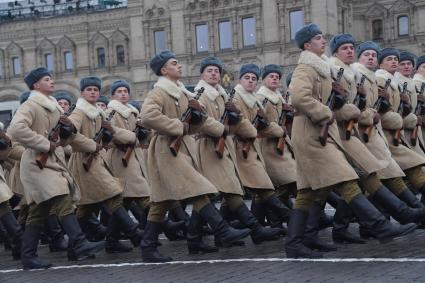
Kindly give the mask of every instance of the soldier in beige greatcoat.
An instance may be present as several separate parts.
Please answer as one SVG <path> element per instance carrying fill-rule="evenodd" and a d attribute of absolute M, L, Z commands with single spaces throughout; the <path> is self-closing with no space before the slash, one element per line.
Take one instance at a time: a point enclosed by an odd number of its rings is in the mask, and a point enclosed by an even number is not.
<path fill-rule="evenodd" d="M 326 58 L 322 57 L 326 46 L 326 42 L 319 27 L 313 23 L 304 27 L 296 33 L 296 42 L 302 51 L 289 88 L 293 105 L 297 113 L 295 116 L 292 131 L 292 139 L 297 167 L 297 185 L 298 191 L 295 203 L 288 226 L 288 234 L 286 242 L 286 252 L 288 257 L 322 257 L 303 244 L 306 223 L 309 212 L 315 202 L 323 202 L 331 190 L 337 190 L 363 224 L 372 230 L 374 235 L 380 239 L 390 239 L 410 232 L 417 228 L 415 224 L 400 225 L 391 223 L 371 204 L 361 192 L 357 182 L 358 176 L 345 157 L 345 150 L 342 144 L 337 126 L 334 122 L 334 115 L 332 111 L 326 104 L 331 90 L 340 91 L 341 86 L 332 82 L 331 68 Z M 327 124 L 329 128 L 328 135 L 322 135 L 322 129 Z M 327 143 L 320 143 L 321 138 Z"/>
<path fill-rule="evenodd" d="M 54 82 L 46 68 L 40 67 L 30 72 L 24 79 L 31 91 L 29 98 L 17 110 L 8 129 L 8 133 L 12 139 L 26 147 L 21 159 L 20 174 L 26 200 L 29 206 L 29 210 L 22 243 L 21 258 L 24 269 L 47 268 L 52 265 L 38 258 L 37 248 L 40 232 L 48 215 L 55 214 L 60 218 L 61 223 L 69 238 L 68 259 L 73 260 L 79 260 L 90 256 L 103 248 L 104 242 L 92 243 L 87 241 L 79 225 L 74 213 L 74 202 L 80 199 L 80 191 L 78 185 L 66 166 L 64 156 L 57 147 L 63 144 L 68 138 L 72 139 L 75 134 L 74 127 L 68 118 L 61 116 L 63 111 L 52 96 L 54 89 Z M 61 124 L 59 136 L 48 140 L 48 132 L 59 123 Z M 35 161 L 42 153 L 49 154 L 44 166 L 39 166 Z"/>
<path fill-rule="evenodd" d="M 389 148 L 393 158 L 404 172 L 413 190 L 425 193 L 425 174 L 423 170 L 423 165 L 425 164 L 425 160 L 424 156 L 407 147 L 401 143 L 396 141 L 396 133 L 403 128 L 403 119 L 398 112 L 400 105 L 400 93 L 394 75 L 398 67 L 399 55 L 399 50 L 392 48 L 386 48 L 381 50 L 378 58 L 379 68 L 375 73 L 377 80 L 377 84 L 382 90 L 388 80 L 391 83 L 385 92 L 381 91 L 389 103 L 389 108 L 385 113 L 381 113 L 381 122 L 384 134 L 389 143 Z M 404 103 L 408 104 L 410 102 L 407 98 Z"/>
<path fill-rule="evenodd" d="M 80 222 L 85 223 L 92 216 L 93 212 L 97 213 L 100 207 L 109 215 L 108 229 L 106 237 L 106 251 L 111 253 L 129 251 L 128 247 L 123 246 L 120 242 L 118 237 L 119 231 L 123 231 L 131 241 L 134 246 L 139 246 L 142 234 L 127 212 L 122 205 L 123 182 L 112 174 L 106 160 L 106 152 L 103 148 L 103 145 L 109 143 L 111 138 L 123 143 L 130 143 L 134 141 L 134 133 L 112 126 L 110 121 L 104 121 L 106 113 L 95 105 L 100 94 L 101 84 L 101 80 L 96 77 L 87 77 L 80 80 L 81 97 L 77 101 L 75 109 L 69 117 L 79 134 L 71 143 L 73 150 L 68 166 L 75 177 L 81 189 L 81 198 L 78 204 L 77 213 Z M 93 139 L 97 133 L 103 127 L 104 133 L 101 144 L 97 144 Z M 89 168 L 84 168 L 84 161 L 91 154 L 95 155 Z"/>
<path fill-rule="evenodd" d="M 218 240 L 225 244 L 230 244 L 245 237 L 250 233 L 250 229 L 235 230 L 228 225 L 210 202 L 207 195 L 218 192 L 215 186 L 199 173 L 199 165 L 196 155 L 194 139 L 190 135 L 198 132 L 205 120 L 205 111 L 199 102 L 193 99 L 194 95 L 186 90 L 184 86 L 179 80 L 182 75 L 182 69 L 176 58 L 175 54 L 169 51 L 164 51 L 151 59 L 150 65 L 155 74 L 159 76 L 158 80 L 153 89 L 148 93 L 142 109 L 142 123 L 155 132 L 149 146 L 147 162 L 148 168 L 148 179 L 151 185 L 151 206 L 143 239 L 141 243 L 143 260 L 147 262 L 160 262 L 173 260 L 170 258 L 162 255 L 158 252 L 156 244 L 166 212 L 174 201 L 189 199 L 193 204 L 193 208 L 211 227 Z M 181 145 L 178 151 L 174 150 L 174 155 L 170 149 L 170 143 L 177 138 L 181 138 Z M 188 121 L 182 121 L 181 116 L 189 107 L 192 112 L 192 119 Z M 196 232 L 188 229 L 188 239 L 191 234 Z M 189 223 L 189 227 L 197 226 Z M 196 220 L 191 218 L 191 222 Z"/>
<path fill-rule="evenodd" d="M 239 120 L 239 111 L 231 101 L 227 101 L 227 96 L 225 91 L 219 83 L 222 70 L 222 63 L 218 58 L 212 57 L 208 57 L 201 61 L 201 79 L 196 86 L 195 91 L 204 88 L 204 92 L 200 99 L 200 103 L 204 106 L 206 111 L 209 116 L 201 128 L 199 137 L 196 143 L 197 154 L 200 164 L 200 171 L 210 182 L 214 184 L 225 200 L 226 205 L 220 209 L 226 220 L 226 214 L 233 214 L 245 225 L 252 230 L 251 237 L 254 243 L 258 244 L 264 241 L 276 239 L 281 232 L 280 229 L 270 228 L 264 228 L 254 216 L 245 204 L 243 200 L 244 191 L 238 177 L 239 171 L 236 165 L 236 157 L 233 140 L 233 134 L 245 131 L 252 131 L 250 121 L 246 119 Z M 216 146 L 221 136 L 225 139 L 223 153 L 221 157 L 217 156 Z M 228 123 L 224 126 L 219 120 L 227 110 Z"/>

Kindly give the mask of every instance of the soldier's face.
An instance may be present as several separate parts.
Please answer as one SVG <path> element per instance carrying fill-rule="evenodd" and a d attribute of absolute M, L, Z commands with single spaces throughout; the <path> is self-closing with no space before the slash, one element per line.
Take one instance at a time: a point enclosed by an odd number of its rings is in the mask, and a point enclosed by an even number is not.
<path fill-rule="evenodd" d="M 264 86 L 265 86 L 271 90 L 274 91 L 278 88 L 280 80 L 279 78 L 279 74 L 275 73 L 269 73 L 263 80 L 263 82 Z"/>
<path fill-rule="evenodd" d="M 340 46 L 334 54 L 334 56 L 338 58 L 340 60 L 345 64 L 349 65 L 353 63 L 354 61 L 354 56 L 355 52 L 354 49 L 354 45 L 351 43 L 345 43 Z"/>
<path fill-rule="evenodd" d="M 400 72 L 403 76 L 408 77 L 410 77 L 412 75 L 413 69 L 413 65 L 411 61 L 409 60 L 403 60 L 405 61 L 401 61 L 398 66 L 398 72 Z"/>
<path fill-rule="evenodd" d="M 204 70 L 201 75 L 201 79 L 213 86 L 217 85 L 220 81 L 220 72 L 218 67 L 214 66 L 207 66 Z"/>
<path fill-rule="evenodd" d="M 327 41 L 326 40 L 322 34 L 319 34 L 314 37 L 308 42 L 304 44 L 304 49 L 312 52 L 319 56 L 321 56 L 325 51 Z"/>
<path fill-rule="evenodd" d="M 257 84 L 257 80 L 258 82 L 256 75 L 251 73 L 246 73 L 241 77 L 239 82 L 246 91 L 251 92 L 255 91 Z"/>
<path fill-rule="evenodd" d="M 182 76 L 182 66 L 178 62 L 176 59 L 169 59 L 163 67 L 161 68 L 161 72 L 163 76 L 167 77 L 170 79 L 175 81 L 180 79 Z"/>
<path fill-rule="evenodd" d="M 69 102 L 68 101 L 64 99 L 60 99 L 59 101 L 58 99 L 58 104 L 60 105 L 64 112 L 67 112 L 69 110 L 70 106 Z"/>
<path fill-rule="evenodd" d="M 96 106 L 102 109 L 102 110 L 106 110 L 107 109 L 107 105 L 103 102 L 96 102 Z"/>
<path fill-rule="evenodd" d="M 385 70 L 392 74 L 393 74 L 397 71 L 399 60 L 398 62 L 398 57 L 393 55 L 391 55 L 384 58 L 380 65 L 380 68 Z"/>
<path fill-rule="evenodd" d="M 99 88 L 96 86 L 88 86 L 82 91 L 81 92 L 81 97 L 85 99 L 88 102 L 93 105 L 96 105 L 97 99 L 99 98 L 100 94 Z"/>
<path fill-rule="evenodd" d="M 125 87 L 120 87 L 115 90 L 114 95 L 112 95 L 112 99 L 117 100 L 124 104 L 127 104 L 129 100 L 129 93 L 127 88 Z"/>
<path fill-rule="evenodd" d="M 33 89 L 39 91 L 44 94 L 49 95 L 51 95 L 54 91 L 54 83 L 53 79 L 49 76 L 45 76 L 43 77 L 33 85 Z"/>
<path fill-rule="evenodd" d="M 377 56 L 377 52 L 374 50 L 364 50 L 366 51 L 362 52 L 358 59 L 359 63 L 363 65 L 370 70 L 374 71 L 376 68 L 378 64 Z"/>
<path fill-rule="evenodd" d="M 425 76 L 425 63 L 423 64 L 421 64 L 418 68 L 416 72 L 422 75 L 423 76 Z"/>

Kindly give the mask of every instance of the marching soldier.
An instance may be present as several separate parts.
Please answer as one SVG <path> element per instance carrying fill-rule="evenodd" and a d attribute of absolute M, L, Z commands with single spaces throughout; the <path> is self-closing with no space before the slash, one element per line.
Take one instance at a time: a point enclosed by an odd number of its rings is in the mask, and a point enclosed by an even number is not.
<path fill-rule="evenodd" d="M 229 214 L 233 214 L 246 226 L 252 230 L 251 237 L 255 244 L 278 238 L 281 232 L 280 229 L 268 228 L 264 228 L 254 216 L 245 204 L 243 200 L 244 191 L 238 177 L 239 172 L 236 163 L 236 157 L 232 135 L 246 131 L 252 131 L 250 121 L 246 119 L 240 121 L 239 116 L 240 112 L 233 103 L 232 101 L 227 101 L 227 96 L 225 91 L 220 84 L 220 78 L 223 68 L 222 63 L 218 58 L 212 57 L 208 57 L 201 61 L 201 79 L 196 86 L 195 91 L 204 88 L 204 92 L 200 99 L 200 103 L 204 106 L 206 111 L 209 116 L 201 128 L 199 137 L 197 141 L 197 153 L 200 164 L 200 172 L 219 190 L 225 201 L 227 209 Z M 224 143 L 219 151 L 220 157 L 216 151 L 220 139 L 224 139 Z M 219 122 L 225 111 L 227 114 L 227 124 L 225 121 Z"/>
<path fill-rule="evenodd" d="M 416 109 L 417 101 L 417 93 L 415 87 L 415 83 L 411 77 L 416 63 L 415 57 L 412 53 L 405 51 L 400 51 L 400 59 L 397 72 L 395 72 L 394 76 L 395 80 L 398 84 L 400 93 L 405 92 L 405 94 L 409 99 L 410 104 L 409 106 L 411 111 Z M 424 147 L 423 149 L 424 144 L 422 136 L 422 130 L 417 127 L 418 119 L 414 112 L 409 112 L 403 119 L 403 130 L 402 135 L 403 141 L 406 145 L 408 147 L 416 152 L 421 155 L 425 156 Z M 418 131 L 415 135 L 414 132 L 417 129 Z M 415 136 L 413 139 L 413 134 Z"/>
<path fill-rule="evenodd" d="M 59 121 L 62 125 L 59 140 L 63 145 L 64 140 L 60 140 L 60 136 L 67 137 L 74 131 L 72 124 L 66 117 L 60 116 L 63 112 L 55 99 L 50 97 L 54 90 L 54 82 L 46 68 L 41 67 L 31 71 L 25 78 L 25 82 L 31 90 L 31 96 L 18 109 L 8 130 L 11 137 L 26 148 L 22 156 L 20 170 L 21 179 L 24 189 L 25 198 L 29 206 L 28 216 L 26 220 L 25 231 L 22 239 L 21 260 L 25 269 L 49 268 L 51 264 L 38 258 L 37 249 L 40 233 L 49 214 L 56 214 L 60 219 L 61 223 L 69 238 L 68 259 L 73 260 L 79 260 L 90 256 L 104 247 L 104 242 L 92 243 L 87 241 L 81 229 L 75 216 L 73 202 L 79 199 L 79 188 L 66 166 L 63 157 L 59 152 L 59 143 L 49 140 L 47 136 L 50 131 Z M 35 161 L 41 153 L 48 153 L 48 158 L 44 168 L 40 168 Z"/>
<path fill-rule="evenodd" d="M 110 121 L 104 121 L 105 115 L 102 109 L 96 107 L 96 102 L 100 94 L 101 84 L 101 80 L 96 77 L 87 77 L 80 80 L 81 97 L 77 101 L 75 109 L 69 117 L 75 127 L 76 131 L 79 133 L 71 143 L 73 150 L 68 166 L 75 177 L 81 189 L 81 199 L 78 204 L 77 211 L 77 216 L 80 222 L 83 226 L 92 216 L 94 212 L 95 216 L 100 209 L 109 216 L 109 221 L 107 226 L 106 249 L 107 252 L 119 252 L 129 249 L 121 244 L 117 238 L 120 231 L 124 232 L 134 246 L 139 246 L 142 234 L 135 223 L 132 220 L 123 206 L 123 197 L 122 199 L 123 186 L 122 181 L 112 175 L 109 167 L 106 161 L 106 153 L 103 147 L 112 138 L 118 142 L 125 144 L 130 143 L 134 141 L 134 133 L 112 126 Z M 106 132 L 99 145 L 93 139 L 102 127 Z M 94 155 L 90 165 L 85 164 L 85 160 L 91 156 L 89 155 Z"/>
<path fill-rule="evenodd" d="M 397 163 L 392 157 L 389 148 L 389 143 L 383 132 L 378 112 L 373 106 L 378 97 L 378 87 L 374 70 L 376 69 L 378 62 L 377 60 L 380 48 L 375 42 L 365 42 L 356 47 L 358 62 L 351 65 L 353 69 L 357 72 L 357 81 L 361 82 L 361 77 L 363 77 L 363 85 L 358 87 L 358 91 L 366 96 L 366 103 L 359 119 L 359 132 L 365 145 L 375 157 L 381 160 L 385 160 L 389 163 L 387 167 L 377 172 L 378 176 L 384 185 L 409 206 L 415 208 L 422 208 L 424 207 L 406 186 L 403 179 L 405 175 L 403 171 Z"/>
<path fill-rule="evenodd" d="M 266 171 L 264 160 L 261 151 L 257 135 L 263 138 L 276 138 L 283 137 L 284 130 L 273 121 L 269 123 L 266 119 L 263 108 L 267 106 L 268 100 L 264 100 L 262 104 L 255 95 L 255 91 L 260 74 L 260 70 L 258 66 L 254 64 L 246 64 L 241 66 L 239 73 L 239 83 L 235 87 L 235 94 L 234 103 L 236 108 L 240 110 L 241 118 L 241 123 L 245 123 L 249 126 L 247 130 L 234 133 L 235 150 L 239 175 L 243 187 L 255 195 L 252 211 L 259 221 L 263 220 L 266 209 L 270 209 L 281 221 L 287 221 L 290 209 L 277 198 L 273 184 Z M 252 125 L 254 120 L 257 125 Z"/>
<path fill-rule="evenodd" d="M 265 98 L 268 99 L 264 112 L 268 121 L 273 122 L 279 125 L 283 129 L 284 133 L 282 137 L 266 138 L 259 139 L 262 156 L 263 156 L 266 170 L 276 190 L 276 194 L 282 197 L 279 198 L 288 201 L 289 195 L 296 195 L 296 165 L 292 150 L 292 146 L 289 133 L 286 128 L 286 124 L 290 123 L 290 116 L 293 112 L 292 107 L 287 102 L 278 89 L 282 74 L 281 68 L 278 65 L 272 64 L 264 66 L 262 73 L 262 85 L 256 93 L 260 101 L 263 102 Z M 277 148 L 280 141 L 281 145 L 278 150 Z M 279 122 L 283 123 L 281 126 Z"/>
<path fill-rule="evenodd" d="M 414 190 L 425 194 L 425 174 L 422 170 L 425 160 L 423 156 L 403 145 L 398 142 L 398 134 L 401 130 L 403 126 L 403 118 L 397 113 L 400 108 L 400 104 L 401 98 L 397 83 L 395 80 L 394 75 L 398 68 L 399 56 L 399 50 L 392 48 L 385 48 L 380 51 L 378 58 L 379 69 L 375 72 L 380 93 L 382 104 L 384 108 L 380 114 L 383 131 L 389 143 L 389 148 L 394 159 L 406 175 L 409 182 Z M 403 95 L 403 103 L 407 105 L 411 102 Z M 386 82 L 389 86 L 384 90 Z"/>
<path fill-rule="evenodd" d="M 123 197 L 124 205 L 127 209 L 131 208 L 133 201 L 140 211 L 135 217 L 141 223 L 146 223 L 146 212 L 149 206 L 149 185 L 146 177 L 147 175 L 145 165 L 142 159 L 142 151 L 141 147 L 143 143 L 146 143 L 147 133 L 140 131 L 136 131 L 136 127 L 141 127 L 140 122 L 137 120 L 139 116 L 139 111 L 128 103 L 130 95 L 130 86 L 125 80 L 117 80 L 111 86 L 111 96 L 112 100 L 108 103 L 108 112 L 113 111 L 117 111 L 111 121 L 112 126 L 119 128 L 126 132 L 132 137 L 131 142 L 123 143 L 119 140 L 113 139 L 110 148 L 108 149 L 106 159 L 115 177 L 120 178 L 124 184 Z M 114 242 L 117 243 L 120 237 L 119 229 L 117 229 L 115 235 L 108 235 L 109 238 L 114 237 Z M 131 251 L 130 247 L 121 246 L 122 251 Z M 123 161 L 128 152 L 130 152 L 129 156 Z M 108 250 L 108 240 L 107 242 L 107 252 Z"/>
<path fill-rule="evenodd" d="M 204 177 L 197 171 L 199 167 L 194 150 L 194 139 L 188 135 L 197 133 L 205 120 L 203 107 L 184 86 L 179 80 L 182 75 L 181 65 L 177 61 L 175 54 L 169 51 L 164 51 L 151 59 L 150 67 L 159 78 L 153 89 L 149 92 L 142 108 L 142 121 L 145 126 L 155 131 L 148 150 L 148 178 L 151 184 L 151 206 L 149 212 L 147 224 L 141 244 L 143 260 L 147 262 L 161 262 L 173 260 L 169 257 L 163 256 L 158 252 L 156 243 L 159 235 L 164 217 L 171 204 L 176 200 L 190 199 L 193 204 L 193 211 L 197 212 L 190 219 L 188 235 L 195 235 L 199 234 L 196 223 L 200 222 L 194 217 L 198 215 L 210 225 L 215 236 L 224 244 L 230 244 L 251 234 L 249 229 L 236 230 L 230 227 L 223 219 L 215 207 L 211 204 L 207 195 L 217 193 L 217 189 Z M 189 108 L 192 114 L 190 121 L 181 121 L 181 116 Z M 176 138 L 182 139 L 180 149 L 174 147 L 170 151 L 170 141 L 174 142 Z"/>
<path fill-rule="evenodd" d="M 420 127 L 422 134 L 422 139 L 424 139 L 425 137 L 425 129 L 423 125 L 423 121 L 425 113 L 425 109 L 424 105 L 425 101 L 425 55 L 423 55 L 417 58 L 416 69 L 415 75 L 414 75 L 413 79 L 415 83 L 415 90 L 417 94 L 418 102 L 417 106 L 416 107 L 415 112 L 418 111 L 418 126 Z"/>
<path fill-rule="evenodd" d="M 295 40 L 302 51 L 289 88 L 292 95 L 292 103 L 297 112 L 295 116 L 292 131 L 292 139 L 297 168 L 297 185 L 298 191 L 295 203 L 288 226 L 288 232 L 285 249 L 288 257 L 321 257 L 322 255 L 303 245 L 304 234 L 309 212 L 312 207 L 316 203 L 322 204 L 331 190 L 336 190 L 347 203 L 363 225 L 367 226 L 378 239 L 387 240 L 412 232 L 416 228 L 415 224 L 400 225 L 389 222 L 366 198 L 361 192 L 357 183 L 358 175 L 348 162 L 345 156 L 345 151 L 334 118 L 333 111 L 326 104 L 332 90 L 341 92 L 341 85 L 332 82 L 331 67 L 323 56 L 326 46 L 326 42 L 319 27 L 313 23 L 304 27 L 296 33 Z M 328 135 L 323 134 L 328 130 Z"/>

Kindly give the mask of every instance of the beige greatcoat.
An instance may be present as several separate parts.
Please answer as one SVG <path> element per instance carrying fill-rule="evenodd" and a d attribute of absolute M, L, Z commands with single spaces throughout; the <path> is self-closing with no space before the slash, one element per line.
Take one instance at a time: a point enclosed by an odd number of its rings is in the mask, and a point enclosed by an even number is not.
<path fill-rule="evenodd" d="M 80 189 L 66 166 L 62 148 L 58 147 L 54 153 L 50 153 L 46 165 L 44 169 L 40 169 L 37 165 L 35 161 L 40 152 L 48 152 L 51 144 L 47 138 L 49 132 L 58 123 L 62 110 L 55 100 L 47 98 L 46 96 L 36 91 L 32 91 L 29 99 L 20 106 L 14 116 L 8 129 L 8 133 L 12 138 L 12 140 L 21 144 L 25 147 L 25 151 L 23 152 L 20 167 L 20 174 L 26 201 L 29 205 L 33 202 L 38 204 L 56 196 L 70 194 L 75 202 L 80 199 Z"/>
<path fill-rule="evenodd" d="M 346 129 L 348 121 L 353 120 L 351 119 L 358 121 L 361 115 L 360 111 L 354 104 L 350 103 L 353 102 L 357 93 L 357 85 L 354 71 L 350 66 L 345 64 L 336 57 L 332 57 L 330 61 L 333 65 L 333 70 L 336 70 L 340 68 L 344 68 L 344 73 L 339 83 L 342 87 L 349 95 L 348 103 L 344 105 L 341 109 L 335 111 L 337 124 L 339 129 L 342 144 L 346 151 L 347 156 L 351 161 L 353 166 L 364 175 L 368 175 L 374 173 L 387 167 L 389 163 L 385 160 L 378 160 L 368 149 L 359 138 L 360 136 L 356 123 L 354 127 L 350 138 L 346 140 Z"/>
<path fill-rule="evenodd" d="M 123 197 L 148 197 L 150 192 L 149 185 L 147 179 L 147 172 L 145 164 L 143 160 L 143 153 L 138 140 L 134 132 L 139 114 L 138 110 L 130 105 L 125 105 L 116 100 L 112 100 L 108 105 L 108 115 L 111 110 L 115 110 L 116 112 L 111 121 L 113 126 L 120 129 L 130 136 L 132 136 L 132 141 L 128 144 L 135 147 L 128 162 L 127 168 L 123 166 L 122 159 L 125 153 L 122 148 L 123 145 L 119 140 L 113 139 L 109 149 L 107 151 L 107 155 L 106 159 L 110 168 L 111 168 L 113 175 L 121 179 L 124 183 Z"/>
<path fill-rule="evenodd" d="M 177 156 L 174 156 L 169 149 L 170 141 L 175 137 L 183 135 L 184 126 L 180 119 L 181 115 L 185 112 L 188 106 L 188 98 L 183 92 L 174 82 L 163 77 L 160 77 L 154 89 L 149 92 L 143 105 L 141 117 L 144 125 L 149 128 L 156 131 L 149 145 L 147 162 L 148 166 L 148 179 L 151 185 L 151 192 L 150 196 L 152 202 L 158 202 L 168 200 L 181 200 L 201 195 L 217 193 L 217 189 L 203 176 L 198 172 L 199 168 L 198 161 L 196 157 L 195 140 L 190 135 L 185 135 Z M 197 126 L 190 125 L 189 129 L 189 134 L 193 134 L 197 133 L 201 125 Z"/>
<path fill-rule="evenodd" d="M 368 142 L 364 142 L 362 138 L 360 139 L 372 154 L 379 160 L 383 160 L 388 162 L 388 166 L 385 168 L 378 171 L 377 174 L 380 179 L 387 179 L 401 177 L 405 177 L 404 173 L 396 161 L 392 158 L 388 142 L 382 129 L 380 121 L 372 130 Z M 365 110 L 361 114 L 359 121 L 359 132 L 362 137 L 367 127 L 373 125 L 373 120 L 376 110 L 372 108 L 374 103 L 378 97 L 378 87 L 376 83 L 376 77 L 374 72 L 369 70 L 364 66 L 359 63 L 355 63 L 350 66 L 356 71 L 357 81 L 360 81 L 362 75 L 366 76 L 363 86 L 366 93 L 367 102 Z"/>
<path fill-rule="evenodd" d="M 418 96 L 419 95 L 425 95 L 425 90 L 424 93 L 420 94 L 421 89 L 423 83 L 425 86 L 425 77 L 418 73 L 416 73 L 413 78 L 413 80 L 415 84 L 415 90 Z M 421 141 L 423 142 L 425 139 L 425 115 L 423 115 L 422 118 L 422 125 L 420 128 L 420 133 L 418 133 L 418 136 L 421 136 L 422 140 Z M 420 145 L 423 146 L 424 151 L 425 149 L 425 143 L 423 143 Z"/>
<path fill-rule="evenodd" d="M 236 157 L 232 134 L 238 125 L 230 127 L 230 133 L 226 136 L 223 157 L 221 159 L 216 155 L 215 148 L 217 143 L 224 130 L 224 126 L 219 121 L 224 112 L 226 97 L 223 88 L 219 89 L 223 92 L 219 94 L 218 90 L 209 85 L 205 82 L 201 80 L 194 89 L 196 90 L 204 86 L 205 90 L 199 101 L 204 107 L 209 116 L 200 130 L 201 135 L 196 142 L 196 153 L 199 161 L 200 171 L 220 192 L 244 195 L 240 181 L 238 177 L 238 170 L 236 164 Z"/>
<path fill-rule="evenodd" d="M 234 101 L 235 106 L 241 111 L 241 117 L 242 121 L 250 130 L 236 132 L 234 138 L 237 162 L 241 182 L 244 187 L 258 189 L 274 189 L 274 186 L 266 171 L 264 159 L 262 155 L 259 142 L 259 138 L 256 138 L 248 153 L 248 157 L 245 159 L 243 155 L 243 150 L 244 144 L 243 139 L 247 139 L 257 132 L 255 128 L 251 123 L 257 114 L 259 103 L 256 97 L 255 93 L 247 93 L 239 83 L 235 88 L 236 91 Z M 283 129 L 273 122 L 272 121 L 267 128 L 258 133 L 262 137 L 275 137 L 283 135 Z M 251 98 L 251 101 L 257 101 L 249 106 L 241 96 Z"/>
<path fill-rule="evenodd" d="M 9 200 L 13 195 L 13 193 L 9 186 L 8 187 L 6 179 L 4 175 L 4 170 L 3 166 L 0 166 L 0 204 L 4 202 Z M 3 161 L 7 159 L 11 149 L 10 147 L 8 148 L 0 151 L 0 161 Z"/>
<path fill-rule="evenodd" d="M 96 144 L 93 139 L 101 127 L 101 123 L 103 119 L 103 111 L 91 105 L 82 98 L 79 98 L 75 109 L 69 117 L 79 133 L 71 143 L 73 151 L 68 164 L 70 170 L 75 177 L 81 189 L 81 196 L 80 205 L 92 204 L 101 202 L 122 193 L 123 189 L 123 184 L 117 178 L 112 175 L 105 159 L 106 152 L 103 148 L 95 157 L 88 172 L 83 168 L 83 157 L 87 154 L 96 150 Z M 121 133 L 116 128 L 115 138 L 119 137 Z"/>
<path fill-rule="evenodd" d="M 394 76 L 385 70 L 379 69 L 376 73 L 378 87 L 379 86 L 383 87 L 387 79 L 391 79 L 391 84 L 387 91 L 389 95 L 389 100 L 391 104 L 391 110 L 383 115 L 381 115 L 381 122 L 384 133 L 389 143 L 389 148 L 393 157 L 396 161 L 402 170 L 404 170 L 425 164 L 425 158 L 419 154 L 400 143 L 397 147 L 393 143 L 393 134 L 394 130 L 403 128 L 403 118 L 397 113 L 400 103 L 400 95 L 397 84 L 394 79 Z"/>
<path fill-rule="evenodd" d="M 330 67 L 326 60 L 308 51 L 303 51 L 293 75 L 289 90 L 292 100 L 292 104 L 298 113 L 294 118 L 291 141 L 292 140 L 297 168 L 297 189 L 307 188 L 318 189 L 328 187 L 346 181 L 359 179 L 357 175 L 346 159 L 336 123 L 331 124 L 329 128 L 329 133 L 326 145 L 322 146 L 319 141 L 320 132 L 323 125 L 331 119 L 332 115 L 332 111 L 325 104 L 332 88 L 332 81 Z"/>
<path fill-rule="evenodd" d="M 22 156 L 25 150 L 25 148 L 20 144 L 16 142 L 14 142 L 13 141 L 11 150 L 8 158 L 14 161 L 14 164 L 10 172 L 8 183 L 9 186 L 13 192 L 14 193 L 20 196 L 24 196 L 24 191 L 20 176 L 20 165 Z"/>
<path fill-rule="evenodd" d="M 277 187 L 291 183 L 296 182 L 296 163 L 292 153 L 292 144 L 289 135 L 286 135 L 283 155 L 278 154 L 276 147 L 279 137 L 265 138 L 259 139 L 259 142 L 262 155 L 264 159 L 266 170 L 275 187 Z M 270 98 L 265 108 L 265 114 L 269 122 L 272 122 L 278 125 L 279 119 L 282 113 L 283 99 L 280 93 L 277 93 L 277 96 L 269 95 L 267 94 L 272 91 L 263 86 L 257 91 L 257 96 L 261 103 L 266 96 Z"/>

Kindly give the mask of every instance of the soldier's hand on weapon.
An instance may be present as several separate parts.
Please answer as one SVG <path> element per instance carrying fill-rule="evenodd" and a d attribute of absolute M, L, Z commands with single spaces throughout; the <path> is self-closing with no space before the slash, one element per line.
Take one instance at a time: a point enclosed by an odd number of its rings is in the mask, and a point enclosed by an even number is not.
<path fill-rule="evenodd" d="M 97 153 L 102 150 L 104 146 L 103 147 L 102 143 L 96 143 L 96 146 L 95 153 Z"/>
<path fill-rule="evenodd" d="M 330 125 L 334 123 L 336 116 L 335 112 L 332 111 L 332 115 L 330 119 L 326 124 Z"/>
<path fill-rule="evenodd" d="M 410 105 L 410 100 L 408 95 L 406 94 L 402 94 L 400 95 L 400 99 L 402 102 L 409 103 Z"/>
<path fill-rule="evenodd" d="M 11 145 L 11 139 L 6 134 L 4 131 L 0 131 L 0 139 L 3 139 L 7 144 Z"/>
<path fill-rule="evenodd" d="M 378 95 L 383 97 L 388 100 L 389 99 L 389 95 L 387 91 L 380 87 L 378 89 Z"/>
<path fill-rule="evenodd" d="M 344 96 L 348 96 L 348 95 L 347 91 L 343 88 L 341 84 L 337 82 L 332 82 L 332 87 L 333 91 L 337 92 L 339 94 Z"/>
<path fill-rule="evenodd" d="M 60 144 L 58 142 L 50 141 L 49 140 L 50 144 L 49 152 L 52 153 L 55 151 L 58 146 L 60 146 Z"/>
<path fill-rule="evenodd" d="M 107 130 L 112 134 L 116 133 L 115 132 L 115 131 L 112 126 L 110 121 L 102 121 L 101 127 L 105 128 Z"/>
<path fill-rule="evenodd" d="M 365 85 L 357 85 L 357 93 L 363 96 L 366 96 L 367 94 L 367 92 L 364 86 Z"/>
<path fill-rule="evenodd" d="M 422 126 L 422 120 L 423 122 L 422 117 L 423 116 L 417 116 L 417 124 L 418 126 Z"/>
<path fill-rule="evenodd" d="M 373 118 L 373 124 L 376 125 L 380 122 L 381 118 L 381 117 L 379 113 L 375 113 L 374 117 Z"/>
<path fill-rule="evenodd" d="M 188 107 L 192 108 L 193 109 L 197 110 L 201 112 L 203 111 L 203 109 L 201 105 L 198 100 L 194 99 L 190 99 L 192 100 L 189 100 Z"/>
<path fill-rule="evenodd" d="M 65 126 L 71 127 L 72 126 L 73 128 L 73 125 L 71 121 L 67 116 L 63 115 L 61 115 L 59 121 L 59 122 Z"/>
<path fill-rule="evenodd" d="M 230 101 L 229 101 L 225 103 L 225 110 L 227 110 L 227 111 L 239 114 L 240 112 L 240 110 L 236 107 L 234 103 Z"/>
<path fill-rule="evenodd" d="M 227 137 L 228 133 L 229 135 L 230 129 L 229 125 L 224 125 L 224 129 L 222 135 L 225 137 Z"/>
<path fill-rule="evenodd" d="M 189 133 L 189 129 L 190 125 L 189 123 L 183 122 L 183 135 L 187 135 Z"/>
<path fill-rule="evenodd" d="M 141 120 L 137 120 L 136 122 L 136 126 L 139 127 L 143 127 L 144 129 L 144 126 Z"/>

